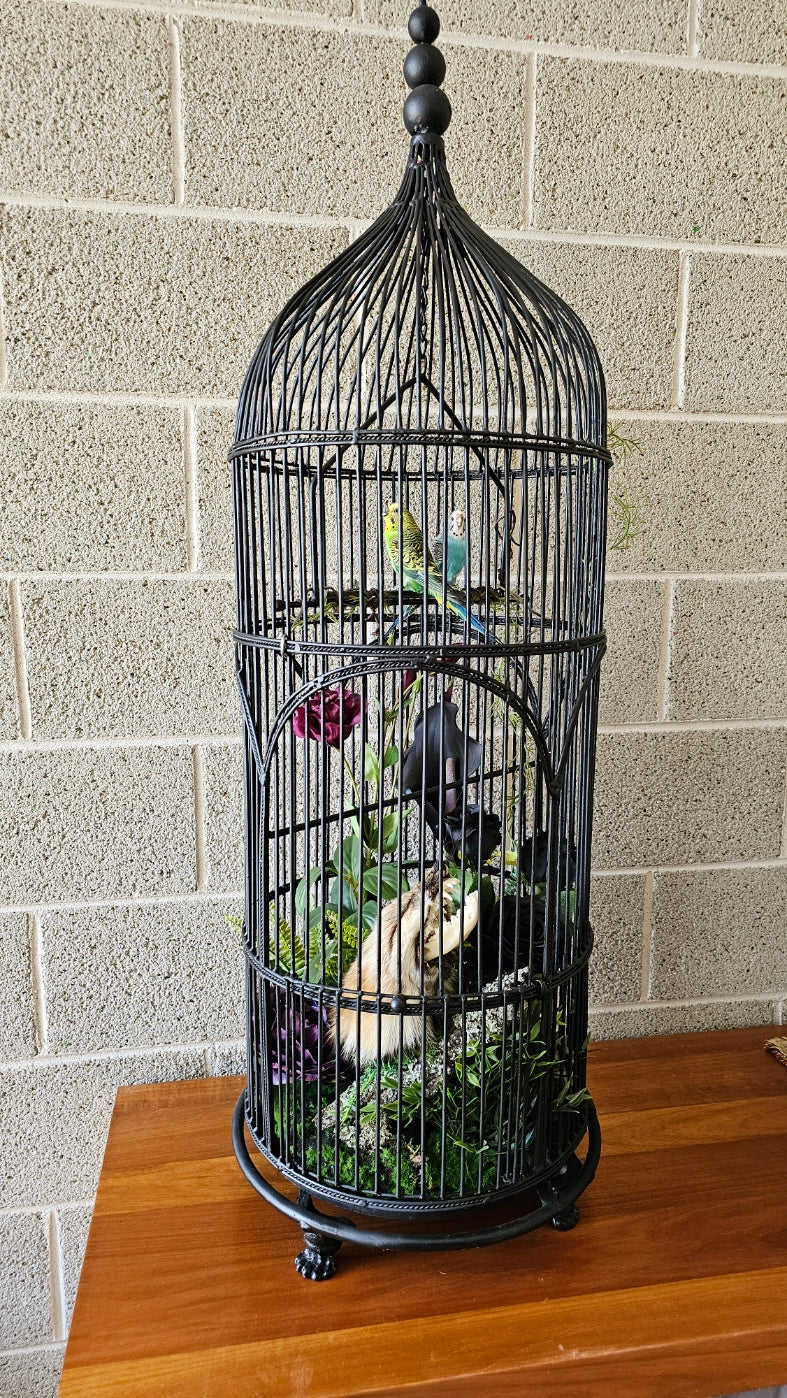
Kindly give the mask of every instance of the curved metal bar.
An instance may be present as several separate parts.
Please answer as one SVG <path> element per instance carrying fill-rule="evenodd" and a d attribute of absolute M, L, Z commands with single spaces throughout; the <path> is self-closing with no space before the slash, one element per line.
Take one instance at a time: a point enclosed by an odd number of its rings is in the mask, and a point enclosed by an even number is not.
<path fill-rule="evenodd" d="M 612 454 L 596 442 L 563 438 L 466 429 L 381 429 L 371 425 L 351 430 L 304 430 L 270 433 L 237 440 L 226 457 L 231 462 L 249 453 L 268 452 L 294 446 L 306 449 L 312 448 L 365 446 L 434 446 L 469 449 L 476 455 L 491 448 L 505 448 L 557 453 L 567 456 L 580 456 L 612 465 Z"/>
<path fill-rule="evenodd" d="M 277 743 L 287 722 L 298 708 L 327 685 L 343 684 L 347 681 L 365 675 L 384 672 L 392 668 L 389 648 L 387 664 L 380 663 L 373 653 L 368 663 L 365 659 L 353 665 L 341 667 L 319 676 L 288 696 L 278 711 L 263 757 L 263 772 L 267 774 Z M 532 715 L 525 705 L 503 685 L 486 675 L 444 662 L 441 657 L 426 653 L 423 658 L 432 672 L 463 680 L 495 695 L 511 707 L 519 716 L 532 736 L 550 784 L 554 782 L 551 759 L 537 717 Z M 396 669 L 405 669 L 402 659 L 412 662 L 412 658 L 406 650 L 398 657 Z M 481 653 L 483 648 L 475 646 L 474 653 Z"/>
<path fill-rule="evenodd" d="M 451 1251 L 484 1246 L 508 1240 L 532 1231 L 570 1209 L 593 1180 L 600 1156 L 601 1133 L 595 1108 L 590 1111 L 588 1121 L 588 1155 L 563 1190 L 555 1182 L 561 1178 L 560 1169 L 544 1177 L 525 1182 L 517 1188 L 517 1193 L 536 1188 L 546 1181 L 554 1186 L 554 1195 L 538 1208 L 509 1221 L 463 1232 L 428 1233 L 384 1231 L 359 1227 L 349 1221 L 321 1213 L 315 1208 L 288 1199 L 266 1180 L 252 1160 L 245 1139 L 245 1089 L 239 1096 L 232 1118 L 232 1142 L 237 1161 L 246 1179 L 259 1194 L 282 1213 L 305 1228 L 311 1228 L 343 1242 L 353 1242 L 371 1248 L 390 1251 Z M 341 1198 L 342 1207 L 352 1207 L 352 1196 L 345 1194 Z M 483 1207 L 484 1201 L 474 1201 L 473 1207 Z"/>

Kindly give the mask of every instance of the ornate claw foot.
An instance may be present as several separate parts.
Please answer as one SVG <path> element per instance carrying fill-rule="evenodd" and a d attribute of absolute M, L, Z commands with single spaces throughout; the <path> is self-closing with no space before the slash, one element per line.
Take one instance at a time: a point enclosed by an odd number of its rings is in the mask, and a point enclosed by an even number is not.
<path fill-rule="evenodd" d="M 579 1221 L 580 1217 L 580 1213 L 577 1205 L 572 1205 L 562 1212 L 554 1215 L 551 1220 L 552 1226 L 559 1231 L 569 1231 L 574 1228 Z"/>
<path fill-rule="evenodd" d="M 553 1178 L 542 1185 L 539 1190 L 542 1203 L 555 1205 L 555 1211 L 551 1219 L 552 1226 L 559 1231 L 569 1231 L 576 1226 L 580 1218 L 579 1208 L 574 1204 L 560 1208 L 561 1194 L 573 1181 L 582 1169 L 579 1162 L 574 1155 Z"/>
<path fill-rule="evenodd" d="M 321 1281 L 329 1279 L 334 1276 L 336 1270 L 335 1255 L 341 1247 L 341 1240 L 334 1238 L 309 1227 L 303 1227 L 304 1249 L 296 1256 L 295 1266 L 300 1275 L 312 1281 Z"/>

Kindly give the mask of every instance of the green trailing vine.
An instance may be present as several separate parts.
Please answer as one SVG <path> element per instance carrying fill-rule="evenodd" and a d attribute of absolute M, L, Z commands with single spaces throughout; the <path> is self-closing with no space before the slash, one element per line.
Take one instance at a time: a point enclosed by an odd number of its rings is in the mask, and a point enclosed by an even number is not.
<path fill-rule="evenodd" d="M 609 550 L 627 552 L 637 540 L 646 534 L 644 498 L 642 492 L 625 485 L 615 485 L 609 492 Z M 640 440 L 625 435 L 620 424 L 609 424 L 608 435 L 608 446 L 619 460 L 624 469 L 635 455 L 644 455 Z"/>

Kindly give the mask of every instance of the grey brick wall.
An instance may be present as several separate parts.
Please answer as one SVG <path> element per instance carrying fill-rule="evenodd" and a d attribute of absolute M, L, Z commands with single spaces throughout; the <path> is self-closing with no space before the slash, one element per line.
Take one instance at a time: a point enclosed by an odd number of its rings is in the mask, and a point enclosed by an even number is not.
<path fill-rule="evenodd" d="M 225 918 L 239 908 L 241 877 L 238 719 L 232 685 L 231 521 L 225 456 L 241 374 L 268 319 L 294 287 L 346 244 L 391 197 L 405 158 L 401 70 L 408 5 L 389 0 L 115 0 L 4 0 L 0 25 L 0 439 L 3 462 L 0 544 L 0 1398 L 54 1394 L 114 1092 L 123 1083 L 236 1071 L 243 1058 L 240 947 Z M 448 88 L 457 112 L 447 140 L 454 185 L 471 211 L 584 315 L 605 359 L 613 420 L 640 448 L 615 464 L 614 486 L 639 502 L 644 531 L 627 552 L 611 552 L 593 892 L 598 944 L 591 971 L 594 1033 L 608 1036 L 782 1021 L 787 1013 L 787 668 L 787 194 L 787 9 L 755 0 L 442 0 Z"/>

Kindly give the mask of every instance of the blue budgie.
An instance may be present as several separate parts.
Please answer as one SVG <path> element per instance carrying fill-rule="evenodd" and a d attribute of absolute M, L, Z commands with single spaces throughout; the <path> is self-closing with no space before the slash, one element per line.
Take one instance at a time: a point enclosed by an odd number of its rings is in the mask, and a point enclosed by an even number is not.
<path fill-rule="evenodd" d="M 445 542 L 447 535 L 446 580 L 449 585 L 454 585 L 466 565 L 467 559 L 467 543 L 464 510 L 454 508 L 449 515 L 445 532 L 437 537 L 431 545 L 431 552 L 438 570 L 442 574 Z"/>

